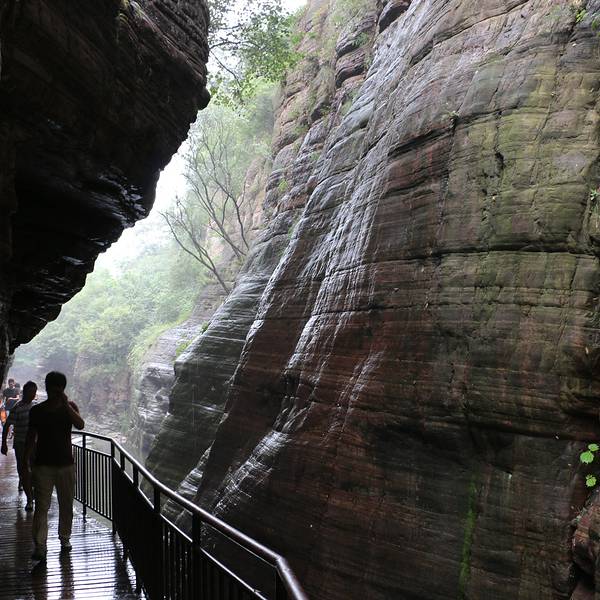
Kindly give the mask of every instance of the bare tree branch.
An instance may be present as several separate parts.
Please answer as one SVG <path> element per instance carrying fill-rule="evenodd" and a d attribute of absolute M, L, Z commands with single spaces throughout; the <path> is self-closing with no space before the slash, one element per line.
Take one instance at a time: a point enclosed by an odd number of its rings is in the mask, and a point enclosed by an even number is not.
<path fill-rule="evenodd" d="M 210 271 L 215 277 L 221 286 L 228 295 L 231 291 L 205 247 L 200 243 L 193 225 L 186 221 L 180 206 L 172 210 L 172 212 L 164 212 L 160 213 L 164 219 L 175 241 L 183 251 L 192 257 Z M 187 237 L 187 242 L 178 234 L 181 228 Z"/>
<path fill-rule="evenodd" d="M 243 260 L 249 247 L 242 208 L 247 198 L 246 170 L 251 158 L 251 150 L 240 139 L 229 116 L 226 122 L 222 113 L 217 110 L 215 114 L 208 114 L 192 133 L 188 150 L 184 155 L 185 169 L 184 176 L 189 190 L 185 199 L 177 198 L 173 206 L 162 214 L 176 242 L 182 249 L 208 269 L 219 281 L 225 290 L 230 291 L 217 265 L 218 261 L 209 253 L 208 246 L 210 239 L 209 232 L 220 238 L 238 260 Z"/>

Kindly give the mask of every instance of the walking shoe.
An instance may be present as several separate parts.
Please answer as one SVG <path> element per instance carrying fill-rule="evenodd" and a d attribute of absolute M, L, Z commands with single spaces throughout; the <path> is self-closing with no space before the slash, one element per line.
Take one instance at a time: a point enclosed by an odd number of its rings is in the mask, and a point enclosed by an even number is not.
<path fill-rule="evenodd" d="M 30 512 L 34 510 L 33 503 L 34 502 L 28 501 L 25 506 L 25 511 Z"/>
<path fill-rule="evenodd" d="M 61 550 L 64 551 L 69 551 L 72 549 L 72 545 L 69 540 L 61 540 Z"/>
<path fill-rule="evenodd" d="M 41 549 L 36 547 L 33 552 L 31 556 L 32 560 L 39 561 L 45 561 L 46 559 L 46 551 L 45 549 Z"/>

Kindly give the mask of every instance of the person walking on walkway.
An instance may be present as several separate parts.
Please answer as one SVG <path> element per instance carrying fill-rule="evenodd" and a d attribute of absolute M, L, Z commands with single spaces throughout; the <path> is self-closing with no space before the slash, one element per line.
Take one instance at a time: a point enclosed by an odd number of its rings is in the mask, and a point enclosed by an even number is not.
<path fill-rule="evenodd" d="M 26 439 L 25 464 L 34 455 L 32 475 L 35 506 L 32 528 L 34 547 L 32 558 L 36 560 L 45 560 L 48 530 L 48 515 L 53 489 L 56 488 L 59 508 L 59 523 L 58 532 L 62 550 L 71 550 L 70 538 L 72 525 L 75 474 L 71 443 L 71 430 L 73 425 L 78 429 L 84 429 L 84 421 L 80 415 L 77 405 L 69 400 L 65 393 L 67 381 L 64 374 L 57 372 L 49 372 L 45 379 L 45 383 L 48 399 L 32 408 L 29 415 L 29 427 Z"/>
<path fill-rule="evenodd" d="M 3 398 L 5 402 L 9 398 L 13 398 L 19 395 L 15 385 L 15 381 L 13 378 L 9 378 L 7 383 L 7 387 L 3 391 Z"/>
<path fill-rule="evenodd" d="M 27 500 L 25 510 L 29 511 L 33 510 L 33 498 L 29 470 L 26 466 L 24 457 L 25 451 L 25 444 L 29 421 L 29 413 L 33 405 L 33 401 L 37 393 L 37 386 L 33 381 L 28 381 L 23 387 L 23 398 L 11 411 L 3 427 L 0 451 L 3 455 L 7 455 L 8 450 L 7 441 L 9 430 L 12 425 L 14 429 L 13 444 L 19 478 L 19 491 L 25 490 Z"/>
<path fill-rule="evenodd" d="M 10 413 L 10 412 L 16 405 L 18 403 L 21 390 L 20 389 L 20 384 L 16 383 L 14 379 L 8 379 L 8 387 L 3 391 L 4 405 L 3 405 L 5 417 L 4 422 Z"/>
<path fill-rule="evenodd" d="M 3 390 L 2 394 L 4 406 L 5 410 L 9 411 L 11 409 L 18 399 L 19 391 L 16 386 L 14 378 L 8 379 L 8 383 L 7 387 Z"/>

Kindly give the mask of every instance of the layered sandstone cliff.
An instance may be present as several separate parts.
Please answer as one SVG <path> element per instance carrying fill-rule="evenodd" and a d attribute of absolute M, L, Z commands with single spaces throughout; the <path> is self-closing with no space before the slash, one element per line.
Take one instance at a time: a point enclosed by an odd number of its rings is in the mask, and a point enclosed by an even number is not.
<path fill-rule="evenodd" d="M 171 486 L 181 486 L 180 493 L 194 497 L 202 473 L 205 455 L 212 442 L 224 412 L 226 400 L 245 340 L 256 316 L 260 299 L 271 276 L 289 244 L 309 193 L 310 176 L 321 155 L 324 142 L 329 132 L 336 127 L 349 105 L 352 95 L 364 78 L 366 51 L 370 48 L 376 21 L 376 10 L 360 11 L 340 39 L 347 40 L 340 52 L 335 46 L 339 26 L 332 21 L 340 16 L 332 3 L 314 2 L 307 8 L 300 25 L 305 34 L 299 50 L 305 57 L 289 75 L 280 96 L 272 143 L 274 157 L 257 170 L 255 166 L 250 169 L 247 187 L 258 191 L 250 204 L 253 208 L 253 227 L 251 251 L 231 293 L 212 319 L 208 328 L 187 350 L 176 365 L 177 373 L 169 400 L 168 414 L 148 458 L 148 465 L 159 478 Z M 336 77 L 336 66 L 353 57 L 358 66 L 353 74 Z M 367 37 L 358 44 L 352 42 L 360 33 Z M 270 166 L 269 176 L 265 178 L 264 169 Z M 328 37 L 330 41 L 324 46 L 322 40 Z"/>
<path fill-rule="evenodd" d="M 581 442 L 598 439 L 600 273 L 598 203 L 600 44 L 594 25 L 600 4 L 528 0 L 472 2 L 461 0 L 393 1 L 377 5 L 339 32 L 334 61 L 322 60 L 318 48 L 337 3 L 312 2 L 305 17 L 308 75 L 289 81 L 281 110 L 273 176 L 266 203 L 274 218 L 231 299 L 210 325 L 214 333 L 190 348 L 174 389 L 188 372 L 210 368 L 210 377 L 194 398 L 172 395 L 171 409 L 195 425 L 172 437 L 164 429 L 149 461 L 173 485 L 179 484 L 201 504 L 290 557 L 311 597 L 332 599 L 453 598 L 551 599 L 593 594 L 595 566 L 576 566 L 571 555 L 572 522 L 587 496 L 576 464 Z M 180 466 L 168 446 L 172 443 L 189 452 Z M 337 105 L 342 89 L 353 82 L 357 86 Z M 299 217 L 288 242 L 283 231 Z"/>
<path fill-rule="evenodd" d="M 141 459 L 145 459 L 153 444 L 168 410 L 169 398 L 175 375 L 174 364 L 192 342 L 206 330 L 215 311 L 224 299 L 224 293 L 218 282 L 205 285 L 196 301 L 196 305 L 190 317 L 176 327 L 169 329 L 159 336 L 144 356 L 138 369 L 132 375 L 132 395 L 127 407 L 128 427 L 126 443 Z"/>
<path fill-rule="evenodd" d="M 212 286 L 214 299 L 226 300 L 223 304 L 212 302 L 205 307 L 205 290 L 199 296 L 195 312 L 203 314 L 204 320 L 182 353 L 175 362 L 168 354 L 154 361 L 155 350 L 162 353 L 163 343 L 161 339 L 144 360 L 142 376 L 135 385 L 138 389 L 132 409 L 132 431 L 127 442 L 145 456 L 155 475 L 169 486 L 177 487 L 199 460 L 214 438 L 214 433 L 222 416 L 227 392 L 247 331 L 255 316 L 257 303 L 274 265 L 288 243 L 289 215 L 282 219 L 272 219 L 267 232 L 263 231 L 265 189 L 271 163 L 270 159 L 258 158 L 251 163 L 246 178 L 246 198 L 241 213 L 246 239 L 250 242 L 251 250 L 241 273 L 239 262 L 221 238 L 212 238 L 211 243 L 221 271 L 234 290 L 228 295 L 217 285 Z M 196 490 L 184 487 L 179 491 L 192 496 Z M 177 332 L 171 329 L 165 335 L 167 340 Z M 232 231 L 235 240 L 240 232 Z M 152 389 L 161 390 L 153 394 Z"/>
<path fill-rule="evenodd" d="M 33 337 L 47 321 L 55 318 L 62 304 L 80 289 L 98 254 L 118 238 L 123 229 L 147 213 L 153 202 L 155 184 L 160 170 L 182 142 L 199 108 L 206 105 L 207 13 L 205 2 L 183 0 L 86 0 L 82 2 L 35 0 L 24 2 L 4 0 L 0 4 L 0 277 L 0 370 L 4 369 L 7 353 Z"/>

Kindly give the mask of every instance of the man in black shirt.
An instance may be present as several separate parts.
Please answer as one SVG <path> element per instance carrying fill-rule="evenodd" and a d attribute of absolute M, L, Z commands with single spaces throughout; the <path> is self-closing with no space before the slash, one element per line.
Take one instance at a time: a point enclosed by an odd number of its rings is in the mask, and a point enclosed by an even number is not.
<path fill-rule="evenodd" d="M 62 549 L 67 551 L 71 549 L 70 539 L 72 523 L 75 476 L 71 442 L 71 428 L 83 429 L 84 422 L 75 403 L 69 401 L 64 391 L 66 386 L 66 378 L 64 374 L 51 371 L 46 377 L 45 382 L 48 400 L 31 408 L 29 415 L 29 427 L 25 444 L 25 463 L 29 466 L 31 457 L 35 457 L 33 461 L 33 481 L 35 506 L 32 528 L 35 549 L 31 557 L 35 560 L 45 560 L 48 529 L 47 517 L 53 490 L 56 486 L 59 509 L 59 524 L 58 531 Z"/>

